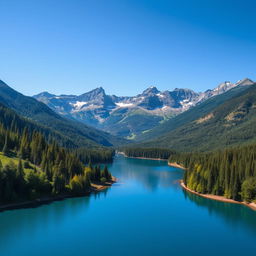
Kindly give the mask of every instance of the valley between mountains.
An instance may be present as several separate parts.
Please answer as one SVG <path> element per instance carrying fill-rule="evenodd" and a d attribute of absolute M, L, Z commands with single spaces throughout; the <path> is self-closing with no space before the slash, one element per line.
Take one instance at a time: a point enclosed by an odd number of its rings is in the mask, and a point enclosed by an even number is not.
<path fill-rule="evenodd" d="M 0 161 L 4 162 L 2 179 L 5 185 L 0 190 L 2 194 L 3 202 L 24 202 L 24 200 L 60 195 L 84 195 L 91 189 L 94 183 L 103 186 L 114 179 L 106 166 L 103 170 L 102 165 L 113 161 L 115 154 L 115 150 L 124 151 L 126 155 L 132 157 L 166 159 L 179 165 L 185 166 L 190 172 L 185 171 L 184 184 L 194 191 L 222 196 L 235 200 L 253 201 L 256 197 L 254 186 L 256 185 L 255 177 L 256 111 L 256 85 L 251 79 L 243 79 L 234 84 L 229 82 L 222 83 L 214 89 L 199 94 L 188 89 L 179 89 L 161 92 L 155 87 L 150 87 L 137 96 L 130 97 L 107 96 L 103 88 L 99 88 L 79 96 L 69 95 L 56 96 L 45 92 L 33 97 L 26 96 L 16 91 L 0 80 L 0 147 L 3 151 L 0 155 Z M 12 178 L 7 175 L 18 172 Z M 32 184 L 36 179 L 38 184 Z"/>
<path fill-rule="evenodd" d="M 37 100 L 44 103 L 57 113 L 68 118 L 81 122 L 85 124 L 110 133 L 116 136 L 123 137 L 130 140 L 140 140 L 144 135 L 148 138 L 147 133 L 156 127 L 160 127 L 169 120 L 178 115 L 192 108 L 201 104 L 209 99 L 222 94 L 234 88 L 253 85 L 255 83 L 247 78 L 234 83 L 228 82 L 223 82 L 214 89 L 210 89 L 204 92 L 195 92 L 189 89 L 181 89 L 177 88 L 172 91 L 159 91 L 156 87 L 152 86 L 148 88 L 138 95 L 129 97 L 123 96 L 107 95 L 105 91 L 102 87 L 97 88 L 91 91 L 78 96 L 74 95 L 56 95 L 46 92 L 39 93 L 33 97 Z"/>

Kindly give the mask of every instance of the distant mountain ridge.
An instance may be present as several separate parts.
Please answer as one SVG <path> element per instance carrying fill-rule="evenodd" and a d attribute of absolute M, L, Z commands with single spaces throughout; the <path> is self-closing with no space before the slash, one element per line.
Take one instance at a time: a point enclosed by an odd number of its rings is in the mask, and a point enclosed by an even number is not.
<path fill-rule="evenodd" d="M 236 86 L 229 90 L 225 93 L 212 97 L 179 115 L 156 127 L 141 137 L 142 142 L 137 144 L 138 147 L 148 147 L 150 148 L 154 146 L 175 149 L 179 151 L 210 151 L 230 147 L 256 143 L 256 84 L 248 84 L 241 86 Z"/>
<path fill-rule="evenodd" d="M 60 115 L 54 111 L 46 105 L 38 101 L 32 97 L 26 96 L 16 91 L 9 86 L 7 84 L 0 80 L 0 101 L 4 106 L 13 110 L 20 116 L 28 119 L 49 130 L 63 138 L 65 137 L 65 139 L 71 147 L 85 147 L 87 146 L 95 148 L 105 146 L 112 146 L 117 143 L 123 143 L 125 140 L 117 138 L 112 135 L 107 133 L 85 125 L 75 120 L 71 120 L 64 117 Z M 52 95 L 44 93 L 48 97 Z"/>
<path fill-rule="evenodd" d="M 123 96 L 107 95 L 102 87 L 97 88 L 81 95 L 55 95 L 47 92 L 42 92 L 32 97 L 44 103 L 57 113 L 95 127 L 99 128 L 116 135 L 127 137 L 132 139 L 141 134 L 145 133 L 171 117 L 181 113 L 202 102 L 210 98 L 223 93 L 237 86 L 250 85 L 254 83 L 251 79 L 246 78 L 235 83 L 227 82 L 222 83 L 213 90 L 208 90 L 202 93 L 198 93 L 188 89 L 181 89 L 177 88 L 172 91 L 159 91 L 156 87 L 152 86 L 148 88 L 136 96 L 128 97 Z"/>

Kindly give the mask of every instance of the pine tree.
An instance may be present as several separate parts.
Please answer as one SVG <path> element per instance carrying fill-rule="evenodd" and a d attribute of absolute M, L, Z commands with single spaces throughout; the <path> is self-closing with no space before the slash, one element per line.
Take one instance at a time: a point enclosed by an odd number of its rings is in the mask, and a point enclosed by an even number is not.
<path fill-rule="evenodd" d="M 22 138 L 21 136 L 21 138 L 19 154 L 20 158 L 25 159 L 29 159 L 30 155 L 30 150 L 29 135 L 27 127 L 23 130 Z"/>
<path fill-rule="evenodd" d="M 15 185 L 18 194 L 21 195 L 24 193 L 25 188 L 25 184 L 24 175 L 25 175 L 21 159 L 19 159 L 19 160 L 16 173 L 17 180 L 16 181 L 16 187 Z"/>
<path fill-rule="evenodd" d="M 24 171 L 22 161 L 23 160 L 19 159 L 17 170 L 17 173 L 19 177 L 23 177 L 24 175 Z"/>
<path fill-rule="evenodd" d="M 103 172 L 103 177 L 107 178 L 106 179 L 106 180 L 110 180 L 112 178 L 107 166 L 105 164 Z"/>
<path fill-rule="evenodd" d="M 95 179 L 98 183 L 99 182 L 101 178 L 101 173 L 100 168 L 101 167 L 97 166 L 95 168 Z"/>
<path fill-rule="evenodd" d="M 9 142 L 8 137 L 8 133 L 6 133 L 5 138 L 5 142 L 2 150 L 4 154 L 4 155 L 8 155 L 9 153 L 9 145 L 8 140 Z"/>

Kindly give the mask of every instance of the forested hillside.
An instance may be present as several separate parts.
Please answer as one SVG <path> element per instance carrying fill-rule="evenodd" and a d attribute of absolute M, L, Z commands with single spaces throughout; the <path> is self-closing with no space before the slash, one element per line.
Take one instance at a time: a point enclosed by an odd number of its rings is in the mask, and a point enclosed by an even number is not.
<path fill-rule="evenodd" d="M 252 80 L 246 78 L 235 83 L 227 81 L 221 83 L 213 89 L 209 89 L 204 92 L 196 92 L 190 89 L 182 88 L 176 88 L 172 90 L 159 91 L 155 86 L 150 86 L 141 93 L 135 96 L 124 96 L 108 95 L 102 87 L 100 87 L 80 95 L 55 95 L 47 92 L 43 92 L 33 97 L 44 103 L 57 113 L 68 118 L 75 119 L 83 123 L 108 132 L 114 135 L 125 137 L 131 140 L 140 140 L 149 134 L 153 133 L 155 127 L 177 115 L 186 111 L 192 107 L 210 98 L 224 93 L 235 87 L 241 87 L 253 84 Z M 156 135 L 159 134 L 156 128 Z"/>
<path fill-rule="evenodd" d="M 227 198 L 249 202 L 256 200 L 256 145 L 252 145 L 250 146 L 238 147 L 210 153 L 188 153 L 172 154 L 169 159 L 170 162 L 176 162 L 182 165 L 187 169 L 184 174 L 184 182 L 187 187 L 197 192 L 205 194 L 211 194 L 223 196 Z"/>
<path fill-rule="evenodd" d="M 256 93 L 256 84 L 239 88 L 235 88 L 224 94 L 213 98 L 178 116 L 169 121 L 171 131 L 150 142 L 142 143 L 139 146 L 135 145 L 133 149 L 129 149 L 126 154 L 132 156 L 139 155 L 143 156 L 147 150 L 147 146 L 150 153 L 158 152 L 157 148 L 163 147 L 170 148 L 170 154 L 169 161 L 178 163 L 186 168 L 184 175 L 184 183 L 188 188 L 200 193 L 217 195 L 236 200 L 250 202 L 256 200 Z M 145 157 L 151 157 L 150 155 L 145 154 Z M 152 149 L 153 144 L 157 149 Z"/>
<path fill-rule="evenodd" d="M 193 107 L 181 114 L 164 122 L 158 126 L 153 129 L 146 132 L 139 137 L 138 140 L 143 141 L 148 141 L 154 139 L 152 138 L 160 137 L 186 124 L 192 122 L 205 115 L 217 107 L 230 99 L 239 95 L 244 91 L 251 87 L 251 85 L 238 86 L 222 94 L 213 97 Z"/>
<path fill-rule="evenodd" d="M 0 155 L 0 203 L 4 204 L 12 202 L 17 202 L 39 198 L 46 196 L 53 196 L 61 194 L 80 195 L 87 193 L 89 190 L 92 182 L 105 182 L 111 179 L 111 175 L 107 169 L 101 170 L 99 166 L 93 167 L 90 164 L 86 169 L 80 159 L 88 161 L 94 156 L 93 160 L 102 160 L 106 155 L 102 157 L 98 154 L 98 159 L 96 154 L 92 152 L 78 152 L 60 147 L 48 130 L 42 128 L 38 130 L 36 125 L 21 118 L 12 111 L 1 105 L 0 126 Z M 89 153 L 86 159 L 86 153 Z"/>
<path fill-rule="evenodd" d="M 31 97 L 25 96 L 19 93 L 0 80 L 0 102 L 6 106 L 12 109 L 20 115 L 24 117 L 28 118 L 44 126 L 66 138 L 76 147 L 87 146 L 93 147 L 106 146 L 111 146 L 116 145 L 120 143 L 124 143 L 126 140 L 117 138 L 105 132 L 94 129 L 74 120 L 67 119 L 57 114 L 44 104 Z"/>
<path fill-rule="evenodd" d="M 114 152 L 114 150 L 110 148 L 102 147 L 93 148 L 89 147 L 77 147 L 73 140 L 63 134 L 46 127 L 38 124 L 32 121 L 21 117 L 12 110 L 6 107 L 0 103 L 0 123 L 7 131 L 16 133 L 21 135 L 23 130 L 27 129 L 29 134 L 33 134 L 33 131 L 37 131 L 41 133 L 44 137 L 47 142 L 55 141 L 62 147 L 69 149 L 69 151 L 75 152 L 82 162 L 89 163 L 90 161 L 94 163 L 103 162 L 108 162 L 112 160 Z M 2 138 L 2 144 L 4 139 Z M 2 149 L 0 145 L 0 150 Z"/>
<path fill-rule="evenodd" d="M 180 151 L 209 151 L 237 145 L 247 144 L 256 142 L 256 84 L 239 88 L 235 88 L 224 94 L 213 98 L 186 112 L 171 120 L 170 119 L 169 126 L 170 132 L 160 136 L 154 140 L 142 143 L 138 146 L 145 147 L 150 147 L 154 146 L 174 149 Z M 159 128 L 159 135 L 161 131 Z"/>

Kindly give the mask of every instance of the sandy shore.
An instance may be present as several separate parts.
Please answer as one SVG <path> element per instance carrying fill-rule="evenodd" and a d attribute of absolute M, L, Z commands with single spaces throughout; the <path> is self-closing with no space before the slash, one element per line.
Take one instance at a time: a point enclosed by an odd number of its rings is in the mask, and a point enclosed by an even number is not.
<path fill-rule="evenodd" d="M 117 178 L 113 176 L 112 175 L 112 180 L 110 181 L 105 182 L 104 184 L 100 183 L 91 183 L 91 191 L 89 192 L 98 192 L 106 189 L 111 186 L 112 186 L 112 184 L 117 182 Z"/>
<path fill-rule="evenodd" d="M 130 157 L 126 156 L 124 157 L 130 158 L 139 159 L 150 160 L 163 161 L 167 161 L 167 159 L 156 158 L 152 158 L 140 157 Z"/>
<path fill-rule="evenodd" d="M 0 208 L 0 212 L 7 210 L 19 209 L 24 208 L 32 208 L 37 207 L 41 205 L 50 203 L 56 201 L 60 201 L 69 198 L 80 197 L 69 194 L 61 194 L 63 195 L 51 196 L 45 197 L 33 200 L 16 203 L 1 205 Z M 87 194 L 83 196 L 87 196 L 92 193 L 96 193 L 104 190 L 110 187 L 112 184 L 117 182 L 117 178 L 113 176 L 112 175 L 112 180 L 104 183 L 105 184 L 100 183 L 96 184 L 92 183 L 90 188 Z"/>
<path fill-rule="evenodd" d="M 179 182 L 183 189 L 197 195 L 205 198 L 219 201 L 228 203 L 241 204 L 246 206 L 252 209 L 252 210 L 256 210 L 256 204 L 254 203 L 249 203 L 236 201 L 232 199 L 225 198 L 224 196 L 220 196 L 209 194 L 202 194 L 192 190 L 187 187 L 186 186 L 183 181 Z"/>
<path fill-rule="evenodd" d="M 175 162 L 168 162 L 168 165 L 174 167 L 179 168 L 184 170 L 187 169 L 183 166 Z"/>
<path fill-rule="evenodd" d="M 162 161 L 166 161 L 169 159 L 154 158 L 139 157 L 134 157 L 128 156 L 123 152 L 118 152 L 118 154 L 122 155 L 127 158 L 138 159 L 151 160 Z"/>
<path fill-rule="evenodd" d="M 168 159 L 154 158 L 138 157 L 131 157 L 127 156 L 124 152 L 118 152 L 118 154 L 120 154 L 127 158 L 139 159 L 150 160 L 164 161 L 168 161 Z M 168 162 L 168 165 L 174 167 L 179 168 L 185 170 L 185 167 L 175 162 Z"/>

